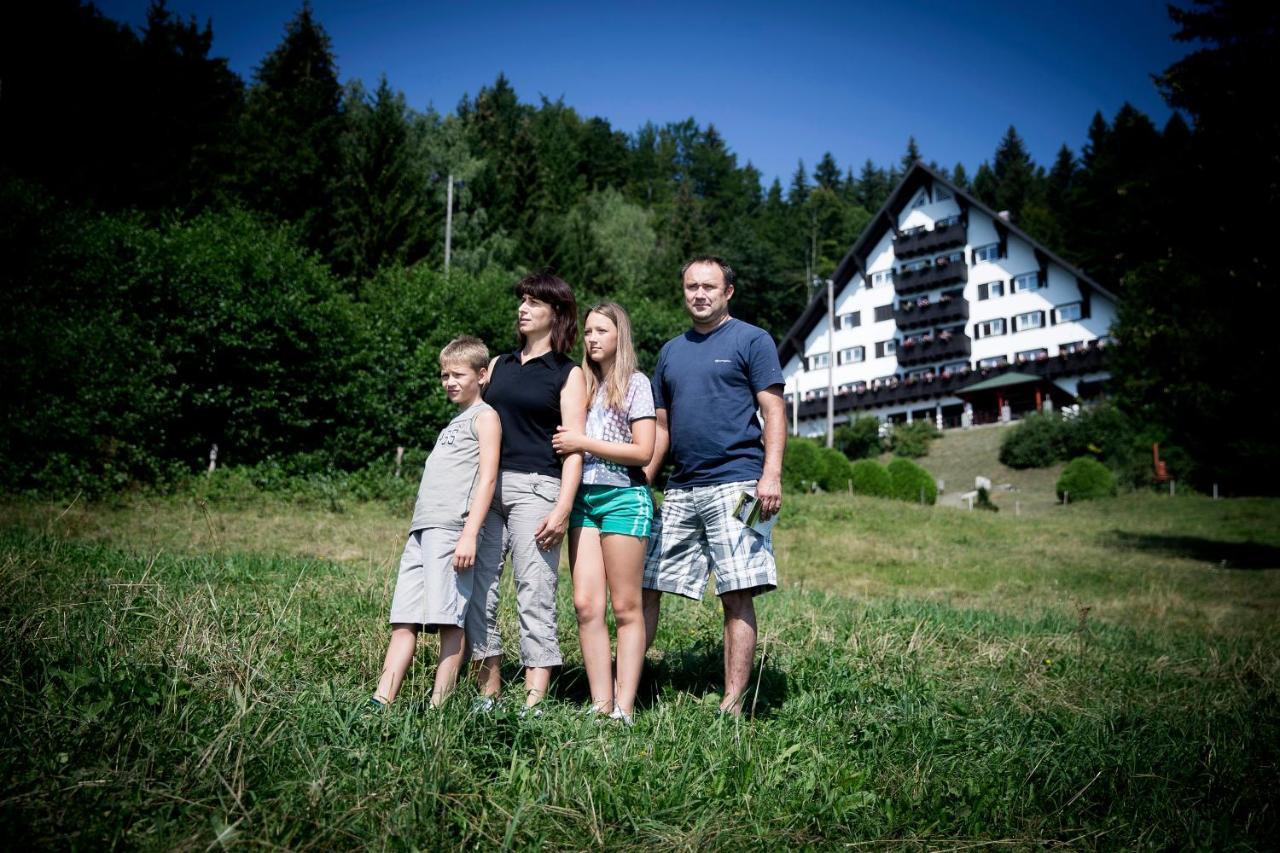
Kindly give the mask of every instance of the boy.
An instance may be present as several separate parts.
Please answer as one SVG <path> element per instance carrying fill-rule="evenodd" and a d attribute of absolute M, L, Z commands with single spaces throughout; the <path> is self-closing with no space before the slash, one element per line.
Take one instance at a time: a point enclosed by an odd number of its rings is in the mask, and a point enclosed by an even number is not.
<path fill-rule="evenodd" d="M 440 654 L 430 704 L 438 707 L 455 687 L 467 640 L 483 643 L 486 633 L 484 608 L 468 608 L 473 589 L 474 565 L 495 565 L 501 558 L 501 522 L 489 513 L 499 468 L 501 426 L 497 413 L 479 398 L 489 358 L 486 346 L 473 336 L 456 337 L 440 352 L 441 380 L 447 396 L 460 411 L 441 431 L 424 469 L 407 543 L 402 558 L 390 613 L 392 634 L 379 683 L 370 704 L 381 708 L 394 700 L 415 651 L 419 627 L 440 633 Z"/>

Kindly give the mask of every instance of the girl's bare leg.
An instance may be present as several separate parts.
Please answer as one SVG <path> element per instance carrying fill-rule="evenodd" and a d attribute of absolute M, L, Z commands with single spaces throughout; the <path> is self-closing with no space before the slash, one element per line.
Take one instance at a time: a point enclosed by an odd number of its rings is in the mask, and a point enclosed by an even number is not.
<path fill-rule="evenodd" d="M 577 617 L 581 650 L 592 698 L 592 708 L 600 713 L 607 714 L 613 711 L 612 650 L 605 619 L 606 595 L 605 567 L 599 530 L 582 526 L 570 530 L 570 562 L 572 574 L 574 603 Z"/>
<path fill-rule="evenodd" d="M 606 534 L 602 539 L 603 560 L 617 631 L 616 694 L 613 699 L 618 709 L 628 716 L 632 715 L 646 648 L 646 628 L 643 614 L 641 585 L 647 540 L 620 534 Z"/>

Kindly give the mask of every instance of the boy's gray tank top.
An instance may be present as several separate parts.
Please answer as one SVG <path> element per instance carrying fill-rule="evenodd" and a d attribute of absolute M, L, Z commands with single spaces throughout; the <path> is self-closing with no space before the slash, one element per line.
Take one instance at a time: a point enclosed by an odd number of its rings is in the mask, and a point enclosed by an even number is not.
<path fill-rule="evenodd" d="M 411 531 L 427 528 L 461 529 L 465 523 L 478 477 L 479 445 L 475 419 L 481 413 L 492 408 L 486 403 L 478 402 L 456 416 L 440 431 L 433 449 L 426 462 L 411 524 Z"/>

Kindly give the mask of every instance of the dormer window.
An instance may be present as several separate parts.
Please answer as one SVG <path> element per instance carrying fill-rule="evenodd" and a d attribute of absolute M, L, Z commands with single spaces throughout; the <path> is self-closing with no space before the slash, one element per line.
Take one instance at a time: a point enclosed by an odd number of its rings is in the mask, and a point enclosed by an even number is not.
<path fill-rule="evenodd" d="M 935 201 L 943 201 L 952 199 L 953 195 L 950 190 L 942 186 L 935 186 Z"/>
<path fill-rule="evenodd" d="M 1021 292 L 1039 289 L 1045 287 L 1045 283 L 1039 272 L 1031 272 L 1016 276 L 1013 280 L 1013 293 Z"/>
<path fill-rule="evenodd" d="M 1054 310 L 1055 323 L 1067 322 L 1080 320 L 1082 316 L 1082 307 L 1080 302 L 1077 302 L 1056 306 Z"/>
<path fill-rule="evenodd" d="M 997 260 L 999 256 L 999 243 L 992 243 L 973 248 L 973 259 L 975 264 L 980 262 Z"/>

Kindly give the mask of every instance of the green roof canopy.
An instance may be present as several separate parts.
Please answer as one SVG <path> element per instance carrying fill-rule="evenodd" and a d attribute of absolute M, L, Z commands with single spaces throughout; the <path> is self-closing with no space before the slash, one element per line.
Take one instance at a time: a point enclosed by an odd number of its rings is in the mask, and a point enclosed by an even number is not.
<path fill-rule="evenodd" d="M 958 390 L 959 393 L 966 393 L 992 390 L 1011 386 L 1044 381 L 1048 381 L 1044 377 L 1013 371 L 980 381 L 974 384 Z"/>

